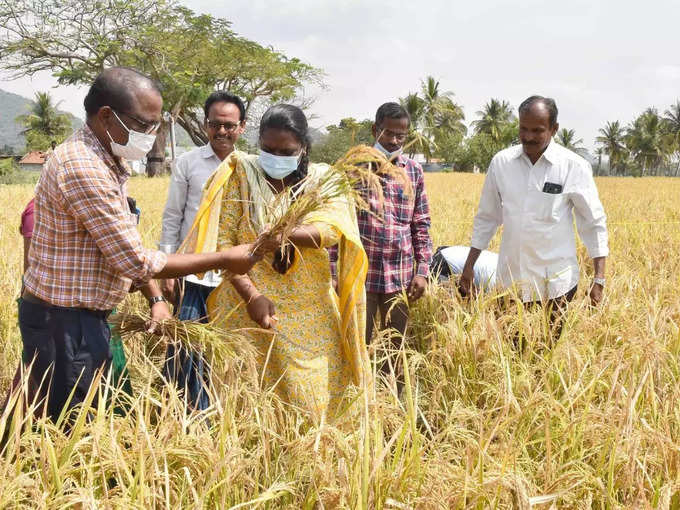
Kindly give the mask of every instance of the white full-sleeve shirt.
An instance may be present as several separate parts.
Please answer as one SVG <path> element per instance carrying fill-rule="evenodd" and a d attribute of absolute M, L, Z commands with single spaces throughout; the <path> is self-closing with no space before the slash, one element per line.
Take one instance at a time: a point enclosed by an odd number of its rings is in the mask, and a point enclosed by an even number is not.
<path fill-rule="evenodd" d="M 608 256 L 608 237 L 605 213 L 595 185 L 590 164 L 580 156 L 552 141 L 545 152 L 533 165 L 521 146 L 513 146 L 496 154 L 489 167 L 474 222 L 471 246 L 482 250 L 486 248 L 499 226 L 504 225 L 497 269 L 497 280 L 500 287 L 507 288 L 516 283 L 524 302 L 557 298 L 565 294 L 577 285 L 579 278 L 574 227 L 574 219 L 581 238 L 591 258 Z M 543 190 L 551 187 L 554 191 L 561 185 L 561 192 L 549 193 Z"/>
<path fill-rule="evenodd" d="M 167 200 L 162 219 L 162 228 L 159 249 L 167 253 L 174 253 L 188 234 L 199 208 L 203 188 L 206 182 L 222 162 L 213 150 L 209 143 L 181 155 L 176 161 L 172 171 Z M 200 279 L 194 275 L 187 276 L 186 281 L 212 287 L 219 286 L 221 280 L 217 272 L 205 272 L 204 278 Z"/>

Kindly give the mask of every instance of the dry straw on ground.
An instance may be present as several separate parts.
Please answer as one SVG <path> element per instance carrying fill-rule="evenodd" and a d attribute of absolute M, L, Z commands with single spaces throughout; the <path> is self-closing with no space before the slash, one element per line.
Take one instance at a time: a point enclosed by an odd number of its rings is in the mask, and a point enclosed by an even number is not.
<path fill-rule="evenodd" d="M 493 298 L 483 295 L 474 303 L 461 303 L 445 286 L 435 287 L 413 310 L 413 335 L 406 353 L 411 382 L 403 399 L 396 399 L 387 386 L 377 385 L 366 424 L 353 408 L 336 423 L 314 429 L 298 414 L 236 369 L 228 374 L 214 374 L 213 407 L 202 413 L 186 413 L 184 401 L 171 385 L 158 385 L 159 368 L 138 339 L 127 343 L 135 392 L 128 415 L 118 417 L 101 406 L 66 435 L 50 424 L 11 430 L 9 444 L 0 459 L 0 507 L 53 508 L 339 508 L 677 508 L 680 501 L 680 224 L 680 180 L 609 178 L 597 180 L 610 222 L 611 247 L 605 303 L 592 311 L 584 298 L 588 277 L 585 270 L 577 298 L 570 308 L 562 339 L 553 350 L 545 350 L 545 327 L 539 311 L 498 319 Z M 0 190 L 0 337 L 0 389 L 6 390 L 19 357 L 20 340 L 16 324 L 16 296 L 20 287 L 21 243 L 17 230 L 19 214 L 32 192 L 32 186 L 9 186 Z M 442 174 L 425 176 L 432 207 L 434 244 L 467 244 L 483 176 Z M 130 188 L 142 208 L 141 229 L 148 247 L 157 242 L 167 179 L 133 179 Z M 529 343 L 520 355 L 509 346 L 507 330 L 522 329 Z M 589 262 L 581 246 L 578 253 L 585 269 Z M 382 355 L 378 346 L 371 347 L 372 356 Z"/>

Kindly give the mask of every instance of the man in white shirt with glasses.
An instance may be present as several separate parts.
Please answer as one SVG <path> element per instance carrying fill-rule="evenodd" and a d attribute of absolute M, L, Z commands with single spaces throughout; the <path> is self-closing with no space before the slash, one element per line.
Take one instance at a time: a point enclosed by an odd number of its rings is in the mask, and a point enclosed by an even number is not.
<path fill-rule="evenodd" d="M 551 311 L 551 318 L 558 338 L 561 333 L 561 314 L 566 305 L 575 295 L 579 277 L 574 228 L 574 219 L 580 236 L 593 262 L 594 275 L 588 291 L 591 302 L 595 306 L 602 300 L 605 281 L 605 263 L 608 252 L 608 236 L 605 213 L 593 179 L 591 166 L 586 160 L 551 140 L 559 128 L 557 120 L 558 111 L 553 99 L 532 95 L 519 106 L 519 133 L 521 144 L 501 151 L 492 158 L 486 177 L 474 223 L 471 246 L 459 284 L 461 293 L 467 295 L 473 290 L 474 266 L 482 250 L 486 248 L 500 224 L 504 226 L 497 271 L 497 280 L 500 287 L 505 288 L 515 285 L 520 299 L 525 303 L 544 303 Z"/>
<path fill-rule="evenodd" d="M 245 106 L 240 98 L 225 91 L 215 91 L 207 99 L 204 106 L 205 128 L 209 142 L 180 156 L 174 165 L 162 222 L 162 230 L 159 248 L 167 253 L 175 252 L 189 232 L 199 207 L 204 184 L 226 157 L 232 152 L 239 137 L 245 129 Z M 181 320 L 192 320 L 205 319 L 207 315 L 206 300 L 211 291 L 221 283 L 220 277 L 214 272 L 207 272 L 201 280 L 193 274 L 182 280 L 163 280 L 161 288 L 166 298 L 178 306 L 177 316 Z M 208 408 L 209 400 L 205 385 L 207 381 L 207 368 L 200 354 L 176 349 L 170 345 L 167 352 L 166 375 L 175 381 L 181 389 L 185 390 L 188 402 L 196 409 Z"/>

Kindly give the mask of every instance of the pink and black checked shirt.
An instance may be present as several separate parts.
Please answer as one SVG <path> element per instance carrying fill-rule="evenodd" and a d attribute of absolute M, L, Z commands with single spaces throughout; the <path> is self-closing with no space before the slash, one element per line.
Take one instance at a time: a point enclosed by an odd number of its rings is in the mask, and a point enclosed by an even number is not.
<path fill-rule="evenodd" d="M 377 218 L 365 212 L 358 211 L 358 224 L 363 246 L 366 252 L 369 264 L 366 283 L 366 291 L 372 293 L 388 294 L 398 292 L 407 287 L 415 275 L 427 277 L 432 255 L 432 243 L 429 233 L 431 223 L 427 196 L 425 191 L 423 171 L 421 165 L 401 154 L 395 162 L 398 166 L 403 167 L 412 182 L 413 196 L 409 197 L 405 194 L 402 186 L 393 179 L 387 178 L 383 179 L 384 215 Z M 334 275 L 338 249 L 334 247 L 329 250 Z M 374 197 L 369 197 L 373 212 L 378 212 L 378 200 Z"/>
<path fill-rule="evenodd" d="M 29 255 L 30 265 L 24 277 L 25 288 L 35 296 L 57 306 L 110 310 L 123 300 L 133 284 L 140 285 L 147 282 L 166 265 L 167 258 L 164 253 L 143 248 L 141 238 L 136 228 L 136 216 L 130 213 L 126 198 L 126 182 L 130 174 L 125 165 L 119 166 L 86 125 L 57 148 L 44 167 L 35 197 L 35 223 Z"/>

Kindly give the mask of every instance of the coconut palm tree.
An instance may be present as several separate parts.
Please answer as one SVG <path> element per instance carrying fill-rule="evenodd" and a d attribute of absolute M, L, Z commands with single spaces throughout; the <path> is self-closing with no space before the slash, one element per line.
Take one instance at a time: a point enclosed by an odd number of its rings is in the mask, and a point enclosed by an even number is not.
<path fill-rule="evenodd" d="M 482 110 L 476 113 L 480 118 L 472 123 L 475 134 L 484 133 L 490 135 L 493 141 L 498 141 L 504 126 L 512 122 L 514 117 L 512 108 L 509 102 L 492 98 L 489 102 L 485 104 Z"/>
<path fill-rule="evenodd" d="M 613 122 L 607 122 L 604 128 L 599 129 L 600 136 L 596 136 L 596 143 L 602 146 L 603 152 L 608 155 L 609 163 L 609 171 L 615 174 L 621 169 L 626 159 L 627 151 L 625 144 L 625 132 L 618 121 Z"/>
<path fill-rule="evenodd" d="M 643 176 L 652 171 L 658 174 L 668 159 L 672 151 L 672 140 L 665 128 L 663 121 L 655 108 L 647 108 L 627 129 L 626 144 L 630 151 L 634 161 L 639 165 Z"/>
<path fill-rule="evenodd" d="M 594 152 L 597 157 L 597 167 L 595 173 L 595 175 L 601 175 L 602 171 L 601 169 L 602 159 L 602 155 L 604 154 L 604 150 L 602 147 L 598 147 Z"/>
<path fill-rule="evenodd" d="M 464 114 L 461 107 L 452 100 L 454 93 L 440 91 L 438 82 L 433 76 L 428 76 L 422 81 L 420 94 L 416 93 L 411 93 L 405 97 L 400 99 L 400 104 L 408 111 L 411 118 L 411 132 L 405 144 L 411 156 L 417 152 L 422 152 L 428 163 L 437 147 L 436 140 L 443 134 L 459 133 L 464 136 L 467 130 L 464 123 Z"/>
<path fill-rule="evenodd" d="M 586 157 L 588 152 L 586 148 L 582 146 L 583 139 L 576 139 L 576 135 L 574 129 L 569 129 L 563 128 L 557 132 L 555 139 L 557 143 L 574 152 L 582 156 L 582 157 Z"/>
<path fill-rule="evenodd" d="M 675 169 L 675 176 L 680 175 L 680 99 L 666 111 L 664 112 L 664 122 L 667 130 L 673 142 L 675 158 L 678 164 Z"/>
<path fill-rule="evenodd" d="M 15 120 L 24 126 L 24 130 L 20 133 L 26 136 L 28 149 L 47 149 L 52 140 L 60 142 L 71 132 L 71 122 L 67 114 L 59 113 L 57 109 L 60 103 L 54 104 L 48 92 L 37 92 L 35 95 L 35 102 L 31 105 L 30 112 L 26 114 L 18 116 Z"/>
<path fill-rule="evenodd" d="M 664 112 L 664 122 L 666 125 L 667 130 L 677 138 L 680 138 L 680 99 L 677 102 Z"/>
<path fill-rule="evenodd" d="M 439 89 L 439 83 L 433 76 L 427 76 L 421 83 L 422 115 L 423 128 L 430 137 L 433 138 L 437 129 L 446 129 L 459 132 L 464 135 L 467 131 L 464 122 L 464 114 L 462 108 L 452 100 L 454 93 L 450 91 L 442 92 Z"/>
<path fill-rule="evenodd" d="M 411 119 L 411 125 L 418 125 L 421 123 L 421 119 L 423 111 L 423 100 L 419 97 L 417 93 L 410 93 L 404 98 L 400 98 L 399 102 L 403 108 L 407 111 Z"/>

